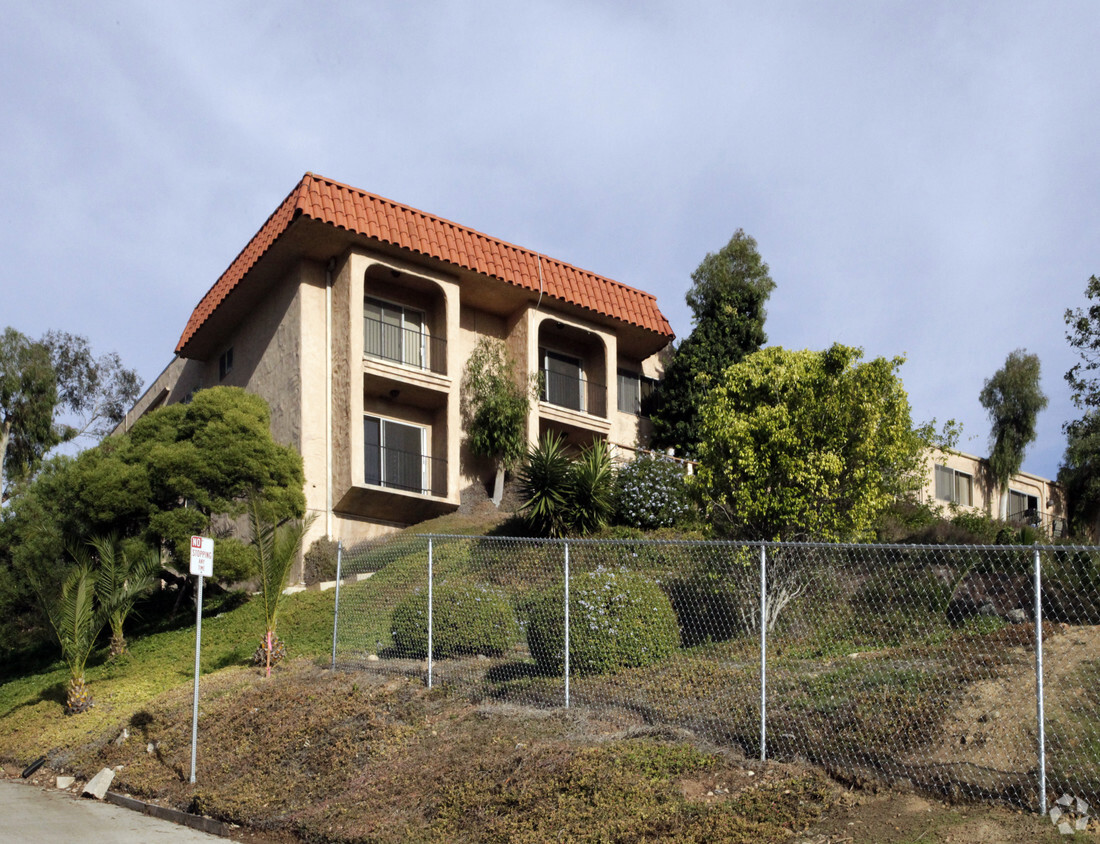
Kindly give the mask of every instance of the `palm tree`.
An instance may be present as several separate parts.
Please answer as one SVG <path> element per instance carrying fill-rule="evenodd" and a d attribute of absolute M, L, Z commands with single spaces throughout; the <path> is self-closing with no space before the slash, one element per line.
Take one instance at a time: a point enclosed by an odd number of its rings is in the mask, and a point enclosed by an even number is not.
<path fill-rule="evenodd" d="M 62 657 L 71 672 L 66 701 L 66 714 L 74 714 L 85 711 L 92 706 L 92 700 L 87 690 L 84 674 L 85 666 L 105 621 L 105 613 L 95 602 L 97 574 L 91 564 L 84 560 L 71 570 L 62 583 L 59 595 L 44 601 L 47 616 L 62 650 Z"/>
<path fill-rule="evenodd" d="M 285 647 L 276 634 L 279 606 L 291 567 L 296 559 L 306 533 L 314 520 L 313 515 L 306 519 L 295 519 L 277 525 L 264 518 L 261 502 L 256 496 L 249 500 L 248 513 L 254 551 L 260 576 L 260 586 L 266 624 L 265 635 L 253 658 L 254 664 L 266 666 L 266 675 L 270 677 L 271 667 L 287 655 Z"/>
<path fill-rule="evenodd" d="M 110 655 L 113 659 L 128 651 L 123 626 L 137 599 L 150 590 L 161 567 L 159 555 L 154 549 L 143 555 L 131 557 L 120 547 L 116 535 L 106 537 L 96 537 L 88 543 L 98 559 L 99 571 L 96 586 L 100 604 L 105 610 L 111 630 Z"/>

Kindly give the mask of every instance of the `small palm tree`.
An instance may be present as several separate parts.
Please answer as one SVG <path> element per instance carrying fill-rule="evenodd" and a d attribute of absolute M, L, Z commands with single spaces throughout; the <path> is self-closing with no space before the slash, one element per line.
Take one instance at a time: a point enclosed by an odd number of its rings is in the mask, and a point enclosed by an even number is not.
<path fill-rule="evenodd" d="M 565 450 L 565 441 L 563 437 L 551 431 L 544 434 L 535 448 L 531 450 L 520 472 L 519 478 L 521 495 L 525 501 L 521 509 L 530 530 L 537 535 L 552 537 L 564 535 L 568 528 L 569 491 L 571 471 L 571 461 Z"/>
<path fill-rule="evenodd" d="M 254 497 L 249 500 L 248 513 L 252 537 L 252 544 L 260 577 L 260 587 L 266 622 L 265 635 L 253 658 L 254 664 L 266 666 L 266 675 L 270 677 L 271 667 L 287 655 L 285 647 L 276 634 L 279 607 L 290 571 L 300 549 L 305 535 L 314 520 L 313 515 L 306 520 L 296 519 L 277 525 L 264 518 L 260 501 Z"/>
<path fill-rule="evenodd" d="M 124 654 L 127 650 L 123 627 L 137 600 L 151 589 L 161 566 L 159 555 L 154 549 L 145 554 L 131 557 L 122 550 L 118 543 L 117 536 L 92 538 L 89 544 L 98 559 L 99 574 L 96 586 L 100 604 L 104 609 L 111 629 L 110 656 L 114 658 Z"/>
<path fill-rule="evenodd" d="M 71 672 L 66 701 L 66 714 L 74 714 L 85 711 L 92 706 L 92 700 L 88 692 L 84 675 L 85 666 L 105 621 L 105 614 L 95 601 L 97 574 L 91 564 L 84 560 L 71 570 L 62 583 L 59 595 L 44 600 L 47 616 L 62 650 L 62 657 Z"/>

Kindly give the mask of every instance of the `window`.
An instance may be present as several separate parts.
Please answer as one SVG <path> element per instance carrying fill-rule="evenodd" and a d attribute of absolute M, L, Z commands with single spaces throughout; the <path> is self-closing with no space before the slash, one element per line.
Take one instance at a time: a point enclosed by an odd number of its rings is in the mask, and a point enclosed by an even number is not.
<path fill-rule="evenodd" d="M 364 347 L 367 355 L 421 368 L 425 367 L 427 358 L 425 320 L 423 312 L 368 297 L 364 306 Z"/>
<path fill-rule="evenodd" d="M 655 381 L 628 370 L 619 369 L 618 374 L 618 411 L 639 416 L 649 416 L 650 400 L 654 390 Z"/>
<path fill-rule="evenodd" d="M 973 479 L 971 475 L 940 465 L 935 465 L 935 497 L 939 500 L 946 501 L 964 506 L 973 506 Z"/>
<path fill-rule="evenodd" d="M 365 483 L 421 493 L 429 493 L 426 481 L 426 430 L 418 426 L 367 416 L 364 420 L 365 466 Z"/>
<path fill-rule="evenodd" d="M 1038 497 L 1013 490 L 1009 490 L 1009 497 L 1007 513 L 1008 520 L 1036 520 L 1038 515 Z"/>
<path fill-rule="evenodd" d="M 585 385 L 581 360 L 562 354 L 542 349 L 543 362 L 542 373 L 542 399 L 552 404 L 579 411 L 585 409 Z"/>
<path fill-rule="evenodd" d="M 219 359 L 219 380 L 223 380 L 232 371 L 233 365 L 233 348 L 231 347 L 223 352 Z"/>

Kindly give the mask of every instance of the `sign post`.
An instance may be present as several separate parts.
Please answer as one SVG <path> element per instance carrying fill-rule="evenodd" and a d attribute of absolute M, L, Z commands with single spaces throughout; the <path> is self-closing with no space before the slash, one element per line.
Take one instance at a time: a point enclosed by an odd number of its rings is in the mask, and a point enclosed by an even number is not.
<path fill-rule="evenodd" d="M 213 557 L 214 539 L 205 537 L 191 536 L 190 573 L 196 576 L 197 597 L 196 602 L 196 632 L 192 737 L 190 783 L 195 784 L 197 744 L 201 634 L 201 621 L 203 598 L 203 577 L 212 576 L 213 570 Z"/>

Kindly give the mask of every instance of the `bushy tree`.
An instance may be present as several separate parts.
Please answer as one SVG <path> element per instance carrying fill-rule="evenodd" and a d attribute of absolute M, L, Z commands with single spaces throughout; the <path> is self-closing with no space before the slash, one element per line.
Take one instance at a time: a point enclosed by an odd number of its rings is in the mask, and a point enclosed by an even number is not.
<path fill-rule="evenodd" d="M 692 274 L 692 285 L 685 298 L 693 314 L 693 330 L 677 347 L 658 387 L 658 396 L 652 416 L 654 427 L 653 443 L 661 448 L 673 447 L 683 454 L 694 455 L 701 437 L 699 410 L 708 391 L 726 368 L 761 348 L 766 341 L 764 330 L 765 304 L 775 285 L 757 249 L 756 241 L 739 229 L 719 252 L 708 254 Z"/>
<path fill-rule="evenodd" d="M 1084 410 L 1083 416 L 1064 425 L 1067 441 L 1065 456 L 1057 478 L 1066 488 L 1071 523 L 1075 530 L 1090 533 L 1095 539 L 1097 522 L 1100 517 L 1100 402 L 1100 377 L 1096 374 L 1100 366 L 1100 278 L 1094 275 L 1089 280 L 1086 288 L 1087 308 L 1066 309 L 1067 339 L 1081 359 L 1065 373 L 1065 379 L 1072 389 L 1075 406 Z"/>
<path fill-rule="evenodd" d="M 463 395 L 466 407 L 468 440 L 470 449 L 475 455 L 492 459 L 496 464 L 496 476 L 492 501 L 498 507 L 502 497 L 505 470 L 513 468 L 526 454 L 525 435 L 530 393 L 513 378 L 517 367 L 501 341 L 483 336 L 468 359 L 464 376 Z"/>
<path fill-rule="evenodd" d="M 1100 407 L 1100 377 L 1096 374 L 1100 366 L 1100 278 L 1094 275 L 1088 281 L 1085 293 L 1089 303 L 1085 308 L 1067 309 L 1064 316 L 1068 330 L 1066 336 L 1070 344 L 1078 353 L 1080 360 L 1066 372 L 1065 379 L 1072 389 L 1073 399 L 1078 408 Z"/>
<path fill-rule="evenodd" d="M 760 350 L 727 369 L 711 390 L 701 412 L 700 469 L 697 480 L 712 517 L 727 524 L 733 534 L 754 539 L 857 540 L 869 536 L 879 512 L 896 497 L 920 486 L 925 440 L 913 429 L 907 395 L 897 373 L 903 358 L 861 361 L 863 351 L 838 344 L 823 352 L 789 351 L 776 347 Z"/>
<path fill-rule="evenodd" d="M 113 353 L 94 358 L 86 338 L 64 332 L 51 331 L 40 341 L 32 341 L 9 326 L 0 337 L 0 489 L 6 493 L 5 480 L 25 480 L 37 470 L 45 454 L 55 446 L 81 436 L 103 437 L 116 426 L 140 392 L 141 383 L 135 371 L 124 368 L 118 355 Z"/>
<path fill-rule="evenodd" d="M 990 450 L 988 461 L 993 478 L 1001 492 L 1000 519 L 1007 518 L 1008 485 L 1010 478 L 1020 470 L 1027 446 L 1035 439 L 1037 415 L 1047 406 L 1047 399 L 1040 388 L 1040 363 L 1037 355 L 1029 354 L 1024 349 L 1017 349 L 1009 354 L 1003 367 L 985 382 L 979 397 L 991 420 Z"/>

